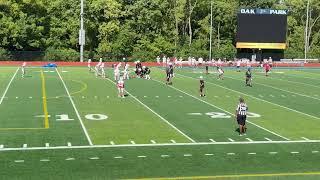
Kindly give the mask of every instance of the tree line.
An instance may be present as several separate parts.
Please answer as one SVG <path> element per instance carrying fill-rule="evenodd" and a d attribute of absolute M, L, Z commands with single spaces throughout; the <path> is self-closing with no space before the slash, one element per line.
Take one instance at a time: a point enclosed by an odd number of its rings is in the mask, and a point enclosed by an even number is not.
<path fill-rule="evenodd" d="M 120 58 L 124 56 L 141 58 L 141 60 L 148 60 L 159 55 L 186 57 L 190 55 L 195 56 L 208 57 L 209 53 L 210 19 L 210 0 L 85 0 L 84 12 L 86 37 L 85 58 L 93 57 Z M 35 55 L 48 60 L 79 60 L 79 50 L 80 0 L 0 0 L 0 55 L 1 59 L 26 55 L 25 50 L 30 56 Z M 237 22 L 236 17 L 239 8 L 260 8 L 283 9 L 289 10 L 288 23 L 287 43 L 288 47 L 285 51 L 286 58 L 304 58 L 304 49 L 307 1 L 308 0 L 212 0 L 213 6 L 213 37 L 212 41 L 213 57 L 221 57 L 232 58 L 236 55 L 235 40 Z M 308 58 L 319 58 L 320 54 L 320 1 L 311 0 L 309 27 L 307 31 L 308 43 Z"/>

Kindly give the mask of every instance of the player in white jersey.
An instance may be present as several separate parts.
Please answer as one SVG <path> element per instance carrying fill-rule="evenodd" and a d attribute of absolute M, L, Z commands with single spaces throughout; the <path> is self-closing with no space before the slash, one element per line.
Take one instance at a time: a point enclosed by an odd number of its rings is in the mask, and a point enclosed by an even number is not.
<path fill-rule="evenodd" d="M 217 67 L 218 73 L 218 78 L 219 80 L 223 80 L 224 71 L 223 71 L 221 67 Z"/>
<path fill-rule="evenodd" d="M 241 64 L 241 60 L 239 58 L 236 62 L 237 69 L 237 73 L 238 72 L 242 71 L 240 69 Z"/>
<path fill-rule="evenodd" d="M 88 59 L 88 68 L 90 73 L 92 71 L 91 64 L 92 60 L 90 59 Z"/>
<path fill-rule="evenodd" d="M 125 97 L 124 94 L 124 90 L 125 92 L 124 87 L 124 81 L 122 77 L 120 77 L 118 82 L 117 83 L 118 93 L 118 97 L 120 97 L 124 98 Z"/>
<path fill-rule="evenodd" d="M 120 78 L 120 71 L 121 63 L 120 63 L 118 64 L 117 64 L 114 70 L 114 77 L 115 81 L 118 81 Z"/>
<path fill-rule="evenodd" d="M 163 68 L 164 67 L 166 67 L 166 62 L 167 60 L 165 56 L 163 56 L 162 61 Z"/>
<path fill-rule="evenodd" d="M 124 68 L 123 74 L 124 72 L 123 79 L 124 79 L 128 80 L 129 78 L 129 66 L 131 66 L 127 63 Z"/>
<path fill-rule="evenodd" d="M 105 66 L 105 63 L 101 63 L 100 67 L 101 75 L 102 78 L 106 78 L 105 69 L 104 70 Z"/>
<path fill-rule="evenodd" d="M 97 78 L 100 74 L 100 67 L 101 63 L 99 62 L 98 62 L 95 67 L 95 75 Z"/>
<path fill-rule="evenodd" d="M 24 61 L 21 67 L 22 75 L 21 73 L 22 78 L 24 78 L 26 73 L 25 69 L 26 65 L 26 61 L 25 63 Z"/>
<path fill-rule="evenodd" d="M 160 64 L 160 57 L 158 55 L 156 59 L 157 64 Z"/>

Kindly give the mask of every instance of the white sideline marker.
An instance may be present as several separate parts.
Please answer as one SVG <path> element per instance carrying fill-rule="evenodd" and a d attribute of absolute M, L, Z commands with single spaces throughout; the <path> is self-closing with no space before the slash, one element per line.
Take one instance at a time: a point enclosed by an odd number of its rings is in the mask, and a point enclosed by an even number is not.
<path fill-rule="evenodd" d="M 159 98 L 159 96 L 154 96 L 157 98 Z"/>
<path fill-rule="evenodd" d="M 16 97 L 17 100 L 19 97 Z"/>
<path fill-rule="evenodd" d="M 92 157 L 88 159 L 94 160 L 97 160 L 101 158 L 98 157 Z"/>
<path fill-rule="evenodd" d="M 227 153 L 227 155 L 235 155 L 235 153 Z"/>
<path fill-rule="evenodd" d="M 169 99 L 171 96 L 168 96 Z"/>
<path fill-rule="evenodd" d="M 234 142 L 234 140 L 230 138 L 228 138 L 229 141 Z"/>
<path fill-rule="evenodd" d="M 135 142 L 134 141 L 130 141 L 131 144 L 135 144 Z"/>
<path fill-rule="evenodd" d="M 279 152 L 269 152 L 269 154 L 277 154 Z"/>
<path fill-rule="evenodd" d="M 270 139 L 265 137 L 264 139 L 266 139 L 268 141 L 273 141 Z"/>
<path fill-rule="evenodd" d="M 71 142 L 68 142 L 67 145 L 69 147 L 71 147 L 72 146 Z"/>
<path fill-rule="evenodd" d="M 300 137 L 303 139 L 307 141 L 310 141 L 310 139 L 304 137 Z"/>
<path fill-rule="evenodd" d="M 30 99 L 32 99 L 31 95 L 29 98 Z"/>
<path fill-rule="evenodd" d="M 83 99 L 86 97 L 82 96 Z"/>
<path fill-rule="evenodd" d="M 212 139 L 208 139 L 212 142 L 217 142 Z"/>
<path fill-rule="evenodd" d="M 169 157 L 169 155 L 161 155 L 162 159 L 163 158 Z"/>
<path fill-rule="evenodd" d="M 109 98 L 109 96 L 106 97 Z"/>
<path fill-rule="evenodd" d="M 253 140 L 249 138 L 244 138 L 251 142 L 253 142 Z"/>
<path fill-rule="evenodd" d="M 49 147 L 49 143 L 45 143 L 45 147 Z"/>
<path fill-rule="evenodd" d="M 188 113 L 188 115 L 202 115 L 202 113 Z"/>
<path fill-rule="evenodd" d="M 184 154 L 184 157 L 191 157 L 193 155 L 191 154 Z"/>
<path fill-rule="evenodd" d="M 148 96 L 143 96 L 145 98 Z"/>
<path fill-rule="evenodd" d="M 23 163 L 25 161 L 23 160 L 16 160 L 13 162 L 18 163 Z"/>
<path fill-rule="evenodd" d="M 4 145 L 2 143 L 0 146 L 0 149 L 4 148 Z"/>
<path fill-rule="evenodd" d="M 215 154 L 205 154 L 205 156 L 213 156 Z"/>
<path fill-rule="evenodd" d="M 64 160 L 68 161 L 75 160 L 75 158 L 67 158 Z"/>
<path fill-rule="evenodd" d="M 319 151 L 312 151 L 313 155 L 315 153 L 319 153 Z"/>
<path fill-rule="evenodd" d="M 139 158 L 146 158 L 148 156 L 136 156 Z"/>
<path fill-rule="evenodd" d="M 156 141 L 152 140 L 151 141 L 152 144 L 156 144 Z"/>
<path fill-rule="evenodd" d="M 23 148 L 27 148 L 27 144 L 23 144 Z"/>
<path fill-rule="evenodd" d="M 291 154 L 299 154 L 299 152 L 291 152 Z"/>
<path fill-rule="evenodd" d="M 256 153 L 248 153 L 248 155 L 256 155 Z"/>
<path fill-rule="evenodd" d="M 175 144 L 177 142 L 174 140 L 170 140 L 171 142 Z"/>
<path fill-rule="evenodd" d="M 114 141 L 110 141 L 111 146 L 112 145 L 115 145 Z"/>
<path fill-rule="evenodd" d="M 113 157 L 116 159 L 120 159 L 124 157 L 121 156 L 120 156 Z"/>
<path fill-rule="evenodd" d="M 39 161 L 43 162 L 47 162 L 51 160 L 47 159 L 42 159 Z"/>
<path fill-rule="evenodd" d="M 179 96 L 181 98 L 184 96 Z"/>

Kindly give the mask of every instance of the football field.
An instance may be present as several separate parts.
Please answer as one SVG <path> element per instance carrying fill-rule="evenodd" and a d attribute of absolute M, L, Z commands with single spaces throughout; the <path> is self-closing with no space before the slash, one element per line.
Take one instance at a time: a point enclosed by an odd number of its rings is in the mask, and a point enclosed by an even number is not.
<path fill-rule="evenodd" d="M 320 68 L 277 68 L 266 78 L 260 68 L 253 68 L 253 87 L 245 87 L 244 70 L 238 72 L 233 68 L 226 68 L 224 80 L 218 80 L 216 72 L 211 67 L 210 74 L 204 74 L 204 68 L 176 68 L 172 87 L 164 84 L 165 74 L 162 68 L 151 68 L 151 80 L 136 78 L 125 81 L 127 97 L 119 99 L 111 68 L 107 69 L 107 80 L 96 76 L 85 67 L 66 67 L 52 68 L 28 67 L 26 77 L 22 78 L 20 67 L 0 67 L 0 164 L 3 168 L 0 172 L 0 179 L 242 179 L 248 180 L 257 179 L 267 180 L 272 179 L 320 179 Z M 239 98 L 243 97 L 249 107 L 247 136 L 239 136 L 234 114 Z M 199 76 L 204 76 L 206 97 L 199 97 Z"/>

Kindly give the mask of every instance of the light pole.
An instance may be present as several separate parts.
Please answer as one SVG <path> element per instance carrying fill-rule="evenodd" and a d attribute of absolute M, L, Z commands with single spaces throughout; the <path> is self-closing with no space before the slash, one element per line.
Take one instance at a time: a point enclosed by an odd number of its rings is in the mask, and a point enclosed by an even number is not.
<path fill-rule="evenodd" d="M 308 35 L 309 18 L 309 14 L 310 0 L 307 0 L 307 15 L 306 20 L 305 35 L 305 47 L 304 58 L 306 62 L 308 49 L 309 44 Z"/>
<path fill-rule="evenodd" d="M 81 17 L 80 22 L 79 38 L 80 52 L 80 62 L 83 62 L 83 54 L 85 42 L 85 38 L 84 23 L 84 0 L 81 0 L 81 6 L 80 19 Z"/>
<path fill-rule="evenodd" d="M 210 18 L 211 16 L 210 20 L 211 18 L 210 29 L 210 42 L 209 45 L 210 43 L 209 57 L 209 61 L 213 60 L 212 59 L 212 33 L 213 19 L 213 5 L 212 0 L 211 1 L 211 13 Z"/>

